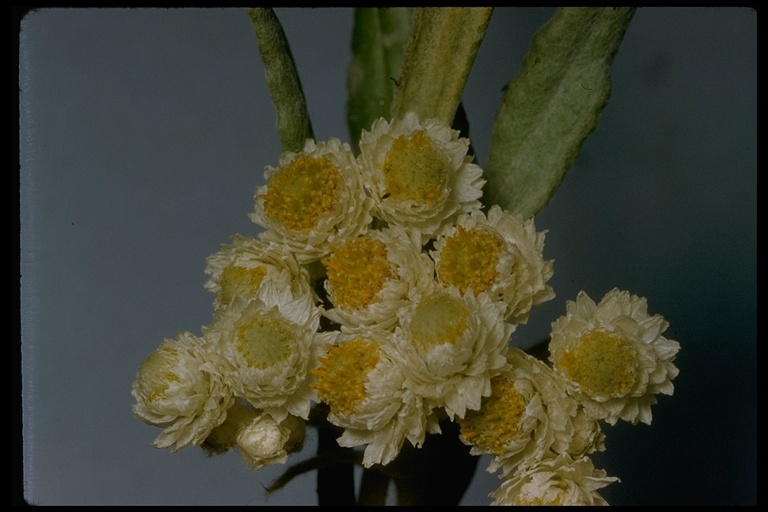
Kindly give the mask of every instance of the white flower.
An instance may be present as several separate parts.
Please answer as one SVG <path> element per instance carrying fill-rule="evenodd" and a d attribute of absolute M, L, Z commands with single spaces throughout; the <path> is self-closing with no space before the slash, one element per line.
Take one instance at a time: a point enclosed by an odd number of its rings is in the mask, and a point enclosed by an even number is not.
<path fill-rule="evenodd" d="M 395 339 L 406 377 L 406 386 L 416 394 L 425 397 L 432 407 L 443 407 L 451 420 L 455 415 L 463 419 L 466 409 L 479 409 L 482 397 L 490 395 L 492 377 L 500 373 L 507 363 L 505 356 L 510 336 L 516 327 L 503 321 L 503 306 L 490 300 L 485 293 L 477 297 L 470 293 L 461 295 L 455 287 L 447 288 L 438 287 L 398 313 L 402 327 L 397 327 Z"/>
<path fill-rule="evenodd" d="M 487 470 L 492 473 L 501 467 L 505 475 L 519 465 L 529 465 L 541 460 L 553 452 L 581 456 L 587 451 L 601 448 L 602 437 L 597 420 L 586 422 L 584 413 L 576 420 L 579 413 L 578 403 L 567 394 L 565 381 L 546 365 L 513 346 L 507 353 L 511 368 L 493 379 L 491 396 L 486 398 L 478 411 L 468 411 L 464 419 L 460 421 L 462 441 L 472 446 L 471 453 L 475 455 L 488 454 L 494 455 Z M 591 444 L 587 443 L 586 434 L 592 434 Z"/>
<path fill-rule="evenodd" d="M 458 214 L 480 208 L 479 199 L 482 195 L 482 169 L 471 162 L 472 158 L 467 154 L 470 140 L 458 137 L 460 133 L 438 119 L 419 120 L 415 114 L 409 112 L 401 119 L 394 119 L 391 123 L 381 118 L 374 122 L 370 131 L 363 130 L 360 141 L 360 161 L 364 181 L 374 201 L 377 216 L 390 224 L 397 224 L 422 232 L 422 243 L 434 236 L 442 226 L 453 222 Z"/>
<path fill-rule="evenodd" d="M 132 394 L 136 401 L 132 408 L 137 417 L 149 424 L 164 428 L 153 443 L 158 448 L 170 447 L 173 452 L 190 445 L 200 445 L 211 431 L 225 420 L 227 411 L 234 399 L 231 392 L 210 368 L 211 361 L 215 356 L 206 346 L 206 340 L 199 338 L 188 332 L 181 332 L 175 340 L 167 339 L 141 363 L 132 387 Z"/>
<path fill-rule="evenodd" d="M 583 457 L 574 461 L 569 455 L 559 455 L 545 460 L 527 468 L 522 468 L 510 477 L 506 478 L 499 488 L 489 495 L 494 499 L 493 506 L 525 506 L 536 505 L 587 506 L 608 505 L 606 501 L 598 494 L 597 490 L 617 481 L 617 477 L 607 477 L 605 471 L 595 469 L 591 459 Z"/>
<path fill-rule="evenodd" d="M 269 464 L 286 464 L 288 454 L 302 450 L 305 434 L 305 423 L 294 416 L 289 415 L 279 423 L 268 414 L 257 414 L 252 421 L 239 432 L 236 438 L 237 445 L 244 460 L 252 469 L 257 470 Z"/>
<path fill-rule="evenodd" d="M 370 213 L 372 204 L 363 187 L 357 162 L 349 146 L 334 138 L 324 142 L 316 143 L 308 138 L 302 153 L 285 152 L 279 157 L 279 168 L 267 167 L 265 171 L 266 185 L 258 187 L 254 198 L 255 210 L 250 215 L 251 220 L 268 229 L 259 236 L 266 241 L 274 241 L 288 245 L 302 264 L 313 262 L 325 256 L 330 245 L 342 243 L 355 237 L 367 230 L 372 220 Z"/>
<path fill-rule="evenodd" d="M 219 251 L 209 256 L 206 260 L 207 265 L 205 271 L 210 277 L 203 287 L 215 294 L 214 305 L 215 310 L 228 304 L 236 297 L 247 299 L 257 298 L 269 300 L 267 290 L 273 289 L 289 291 L 291 298 L 306 296 L 314 297 L 308 270 L 300 265 L 294 256 L 285 245 L 274 243 L 266 243 L 254 238 L 234 235 L 232 245 L 222 245 Z M 266 283 L 273 283 L 271 287 Z"/>
<path fill-rule="evenodd" d="M 316 356 L 322 351 L 323 344 L 333 339 L 335 332 L 318 333 L 320 312 L 309 299 L 303 298 L 269 307 L 259 299 L 247 300 L 236 298 L 229 306 L 218 311 L 213 325 L 207 329 L 206 335 L 217 340 L 224 362 L 220 370 L 224 379 L 237 395 L 246 399 L 255 407 L 270 415 L 277 421 L 281 421 L 289 414 L 307 419 L 311 401 L 315 400 L 315 393 L 310 387 L 309 371 L 317 366 Z"/>
<path fill-rule="evenodd" d="M 525 220 L 519 215 L 501 209 L 497 204 L 490 208 L 487 216 L 479 210 L 459 216 L 455 226 L 446 227 L 436 241 L 433 253 L 438 279 L 444 286 L 455 285 L 462 293 L 471 288 L 475 295 L 486 291 L 495 300 L 502 300 L 506 305 L 505 317 L 512 323 L 525 324 L 532 308 L 555 297 L 554 291 L 547 282 L 553 274 L 553 261 L 543 259 L 544 232 L 537 232 L 532 218 Z"/>
<path fill-rule="evenodd" d="M 405 305 L 409 297 L 424 290 L 432 283 L 434 270 L 432 262 L 426 253 L 422 253 L 419 235 L 407 232 L 397 225 L 379 230 L 371 230 L 367 234 L 339 246 L 331 247 L 331 256 L 321 261 L 326 267 L 328 277 L 324 284 L 333 307 L 325 313 L 327 317 L 338 323 L 349 326 L 368 326 L 389 329 L 395 326 L 398 308 Z"/>
<path fill-rule="evenodd" d="M 436 420 L 431 417 L 422 399 L 403 387 L 404 377 L 396 359 L 391 358 L 392 332 L 376 329 L 352 329 L 338 336 L 336 345 L 327 345 L 328 353 L 320 359 L 323 366 L 311 372 L 318 378 L 313 387 L 317 389 L 319 398 L 330 407 L 328 421 L 345 429 L 338 441 L 340 445 L 348 447 L 366 445 L 363 462 L 365 468 L 375 464 L 387 464 L 397 456 L 405 440 L 409 440 L 415 446 L 420 446 L 423 442 L 427 431 L 433 432 L 438 428 Z"/>
<path fill-rule="evenodd" d="M 592 416 L 612 424 L 621 419 L 635 424 L 639 421 L 650 425 L 652 417 L 651 405 L 656 403 L 656 393 L 673 394 L 673 380 L 680 370 L 672 363 L 679 349 L 679 343 L 661 336 L 669 324 L 660 315 L 648 316 L 646 299 L 613 288 L 597 305 L 583 291 L 579 293 L 575 302 L 568 301 L 566 315 L 553 322 L 550 346 L 550 357 L 555 369 L 568 380 L 571 393 L 581 401 L 586 411 Z"/>

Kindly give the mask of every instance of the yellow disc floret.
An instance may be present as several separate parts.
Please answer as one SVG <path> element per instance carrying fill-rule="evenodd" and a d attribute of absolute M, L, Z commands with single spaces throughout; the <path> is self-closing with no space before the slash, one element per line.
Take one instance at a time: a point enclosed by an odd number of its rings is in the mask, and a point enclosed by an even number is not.
<path fill-rule="evenodd" d="M 414 313 L 410 326 L 413 343 L 423 350 L 428 350 L 433 347 L 446 343 L 453 344 L 468 330 L 470 312 L 464 303 L 460 300 L 446 295 L 436 294 L 425 298 L 420 302 Z"/>
<path fill-rule="evenodd" d="M 256 317 L 245 320 L 239 324 L 236 333 L 236 344 L 238 351 L 245 360 L 248 367 L 254 367 L 263 369 L 274 365 L 284 360 L 290 355 L 293 336 L 288 327 L 278 320 L 264 317 Z"/>
<path fill-rule="evenodd" d="M 579 383 L 587 392 L 603 396 L 622 396 L 630 391 L 635 382 L 636 368 L 636 354 L 630 343 L 616 334 L 602 331 L 590 331 L 583 336 L 571 350 L 563 353 L 557 361 L 559 366 L 568 378 Z"/>
<path fill-rule="evenodd" d="M 263 267 L 248 268 L 235 265 L 228 265 L 222 272 L 219 283 L 218 299 L 221 303 L 228 304 L 235 297 L 241 297 L 249 299 L 256 297 L 260 286 L 263 279 L 266 274 L 266 269 Z"/>
<path fill-rule="evenodd" d="M 429 136 L 424 135 L 423 131 L 419 130 L 409 137 L 404 135 L 395 139 L 386 157 L 382 170 L 385 176 L 386 192 L 389 198 L 400 200 L 411 200 L 433 204 L 441 199 L 445 190 L 448 178 L 446 161 L 434 146 Z"/>
<path fill-rule="evenodd" d="M 387 248 L 383 242 L 365 237 L 361 237 L 338 247 L 332 248 L 330 257 L 321 261 L 326 266 L 328 279 L 333 284 L 332 299 L 334 305 L 349 310 L 353 310 L 365 308 L 371 304 L 388 279 L 394 275 L 387 257 Z"/>
<path fill-rule="evenodd" d="M 463 295 L 470 286 L 475 295 L 490 289 L 496 277 L 496 268 L 500 253 L 505 246 L 504 239 L 486 230 L 480 229 L 466 230 L 460 225 L 456 232 L 445 240 L 445 244 L 441 252 L 438 275 L 442 284 L 446 286 L 453 285 L 457 287 Z"/>
<path fill-rule="evenodd" d="M 479 411 L 469 411 L 464 419 L 460 421 L 461 437 L 484 451 L 500 456 L 504 455 L 508 441 L 518 434 L 520 420 L 525 412 L 527 403 L 523 396 L 516 389 L 513 382 L 502 377 L 495 377 L 492 381 L 492 395 L 484 400 Z"/>
<path fill-rule="evenodd" d="M 358 337 L 341 343 L 337 346 L 326 344 L 329 351 L 326 357 L 318 357 L 319 361 L 323 363 L 322 368 L 310 371 L 318 378 L 311 386 L 318 390 L 318 398 L 329 406 L 334 414 L 351 415 L 357 406 L 365 400 L 368 375 L 374 368 L 379 361 L 378 342 Z"/>
<path fill-rule="evenodd" d="M 281 223 L 285 228 L 306 232 L 317 226 L 319 220 L 333 211 L 342 178 L 340 170 L 326 157 L 298 156 L 274 175 L 268 183 L 268 193 L 260 196 L 264 201 L 264 213 L 270 220 Z"/>

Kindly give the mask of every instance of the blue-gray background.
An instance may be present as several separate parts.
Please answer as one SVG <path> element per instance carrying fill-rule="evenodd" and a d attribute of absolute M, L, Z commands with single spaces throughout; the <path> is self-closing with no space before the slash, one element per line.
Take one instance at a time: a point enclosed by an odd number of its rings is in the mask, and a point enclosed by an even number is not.
<path fill-rule="evenodd" d="M 236 233 L 255 235 L 259 230 L 246 217 L 265 165 L 275 165 L 281 149 L 255 37 L 243 9 L 46 9 L 27 14 L 20 30 L 21 294 L 24 497 L 40 505 L 199 504 L 316 504 L 314 473 L 302 476 L 266 500 L 261 488 L 282 470 L 279 466 L 251 473 L 234 453 L 208 458 L 196 447 L 175 454 L 149 446 L 159 431 L 132 417 L 130 389 L 139 362 L 165 338 L 185 329 L 196 333 L 211 320 L 211 295 L 203 289 L 205 258 Z M 581 288 L 597 300 L 614 286 L 648 297 L 650 312 L 663 314 L 671 325 L 666 335 L 681 342 L 675 396 L 662 396 L 653 411 L 653 425 L 606 427 L 608 450 L 594 462 L 623 481 L 602 491 L 611 504 L 754 504 L 756 500 L 756 11 L 743 8 L 640 8 L 631 23 L 613 66 L 613 97 L 551 204 L 537 218 L 537 228 L 548 230 L 544 256 L 555 259 L 555 299 L 535 311 L 529 325 L 518 329 L 515 341 L 525 345 L 548 334 L 549 326 Z M 345 122 L 345 69 L 350 57 L 351 9 L 278 9 L 301 75 L 317 139 L 348 138 Z M 516 73 L 535 30 L 551 16 L 552 9 L 497 8 L 463 96 L 480 165 L 485 161 L 492 120 L 503 86 Z M 480 468 L 462 504 L 484 505 L 499 482 Z M 312 437 L 305 452 L 288 460 L 293 463 L 314 452 Z"/>

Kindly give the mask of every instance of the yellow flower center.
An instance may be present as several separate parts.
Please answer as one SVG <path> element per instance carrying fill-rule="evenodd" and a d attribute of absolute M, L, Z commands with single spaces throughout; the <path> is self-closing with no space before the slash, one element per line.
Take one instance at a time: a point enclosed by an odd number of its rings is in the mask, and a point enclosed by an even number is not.
<path fill-rule="evenodd" d="M 321 261 L 326 266 L 328 278 L 333 285 L 332 301 L 335 305 L 345 309 L 352 310 L 365 308 L 372 303 L 389 278 L 394 275 L 388 260 L 386 246 L 380 241 L 362 237 L 345 244 L 331 249 L 332 256 Z"/>
<path fill-rule="evenodd" d="M 525 412 L 527 403 L 514 386 L 513 382 L 502 377 L 495 377 L 492 381 L 492 395 L 484 400 L 479 411 L 468 411 L 464 419 L 460 420 L 461 434 L 462 438 L 483 450 L 500 456 L 505 453 L 508 440 L 518 434 L 520 420 Z"/>
<path fill-rule="evenodd" d="M 515 500 L 515 504 L 518 506 L 558 506 L 562 505 L 562 497 L 560 494 L 556 494 L 555 496 L 548 499 L 544 497 L 523 497 L 522 495 L 518 496 Z"/>
<path fill-rule="evenodd" d="M 622 396 L 630 391 L 635 382 L 636 374 L 636 355 L 631 343 L 616 334 L 599 331 L 592 331 L 585 334 L 571 350 L 562 354 L 558 360 L 558 364 L 568 378 L 579 383 L 588 392 L 603 396 Z"/>
<path fill-rule="evenodd" d="M 138 391 L 139 395 L 143 397 L 149 402 L 155 402 L 164 398 L 171 382 L 179 382 L 180 380 L 177 374 L 173 372 L 174 368 L 178 361 L 179 353 L 174 349 L 165 347 L 154 351 L 142 362 L 139 368 Z"/>
<path fill-rule="evenodd" d="M 236 328 L 236 344 L 238 351 L 245 360 L 248 367 L 255 367 L 263 369 L 285 360 L 290 355 L 293 335 L 288 327 L 278 320 L 261 317 L 245 319 Z"/>
<path fill-rule="evenodd" d="M 290 164 L 281 168 L 271 179 L 268 184 L 268 193 L 260 196 L 264 201 L 264 212 L 269 219 L 281 223 L 284 227 L 306 233 L 316 226 L 320 219 L 332 212 L 339 193 L 339 184 L 342 179 L 341 171 L 326 157 L 297 156 Z"/>
<path fill-rule="evenodd" d="M 256 297 L 260 286 L 263 279 L 266 274 L 266 269 L 262 267 L 247 268 L 241 266 L 231 265 L 224 268 L 220 278 L 218 296 L 220 302 L 226 304 L 230 303 L 234 297 L 241 297 L 249 299 Z"/>
<path fill-rule="evenodd" d="M 329 351 L 326 357 L 317 357 L 323 363 L 322 368 L 310 371 L 317 377 L 317 381 L 310 386 L 317 389 L 320 400 L 329 405 L 331 411 L 337 414 L 347 415 L 352 414 L 357 406 L 364 401 L 367 395 L 365 386 L 368 380 L 368 375 L 375 367 L 379 360 L 378 343 L 374 341 L 358 337 L 341 343 L 337 346 L 326 345 Z"/>
<path fill-rule="evenodd" d="M 442 344 L 454 344 L 466 331 L 468 327 L 470 312 L 463 302 L 447 295 L 438 294 L 427 297 L 420 302 L 415 311 L 410 326 L 412 340 L 417 347 L 423 350 L 427 350 Z"/>
<path fill-rule="evenodd" d="M 448 178 L 446 161 L 432 143 L 430 137 L 425 135 L 420 129 L 411 137 L 401 136 L 395 139 L 392 146 L 387 154 L 382 170 L 385 176 L 386 192 L 389 198 L 400 200 L 411 200 L 433 204 L 441 199 L 446 188 Z"/>
<path fill-rule="evenodd" d="M 488 231 L 481 229 L 474 229 L 466 230 L 459 225 L 457 231 L 445 240 L 445 244 L 441 252 L 438 273 L 441 283 L 446 286 L 455 285 L 463 295 L 470 286 L 475 295 L 490 289 L 496 277 L 496 268 L 501 250 L 506 246 L 502 238 Z"/>

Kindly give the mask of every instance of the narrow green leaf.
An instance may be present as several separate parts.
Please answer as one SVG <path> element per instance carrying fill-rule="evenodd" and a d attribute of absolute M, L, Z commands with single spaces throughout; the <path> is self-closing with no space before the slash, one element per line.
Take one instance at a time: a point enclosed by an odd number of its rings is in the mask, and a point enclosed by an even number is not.
<path fill-rule="evenodd" d="M 460 101 L 465 84 L 494 9 L 485 7 L 455 8 L 438 7 L 434 8 L 415 8 L 413 29 L 408 43 L 399 83 L 395 93 L 392 112 L 393 116 L 399 117 L 410 111 L 414 112 L 421 118 L 436 117 L 451 125 Z"/>
<path fill-rule="evenodd" d="M 355 8 L 352 38 L 352 56 L 347 73 L 348 98 L 347 107 L 347 120 L 353 145 L 356 146 L 362 129 L 369 129 L 374 120 L 381 117 L 389 118 L 396 79 L 399 76 L 406 42 L 410 30 L 411 8 Z"/>
<path fill-rule="evenodd" d="M 610 97 L 610 66 L 634 12 L 634 8 L 559 8 L 555 14 L 537 33 L 519 74 L 508 84 L 494 122 L 488 160 L 485 167 L 486 183 L 483 200 L 486 205 L 498 204 L 504 208 L 529 216 L 534 215 L 547 205 L 564 176 L 573 163 L 584 140 L 596 128 L 600 112 Z"/>
<path fill-rule="evenodd" d="M 266 81 L 276 110 L 277 128 L 283 150 L 298 152 L 302 150 L 306 139 L 314 136 L 301 84 L 286 36 L 278 19 L 271 8 L 247 8 L 248 13 L 258 40 L 259 51 L 265 68 Z"/>

